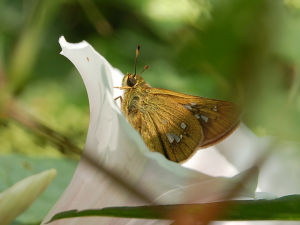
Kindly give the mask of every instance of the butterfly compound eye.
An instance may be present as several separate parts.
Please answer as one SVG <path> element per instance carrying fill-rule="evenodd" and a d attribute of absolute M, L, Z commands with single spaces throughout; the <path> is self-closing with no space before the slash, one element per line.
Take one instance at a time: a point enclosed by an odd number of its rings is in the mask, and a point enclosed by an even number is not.
<path fill-rule="evenodd" d="M 133 76 L 129 76 L 127 81 L 127 85 L 130 87 L 133 87 L 136 83 L 136 78 Z"/>

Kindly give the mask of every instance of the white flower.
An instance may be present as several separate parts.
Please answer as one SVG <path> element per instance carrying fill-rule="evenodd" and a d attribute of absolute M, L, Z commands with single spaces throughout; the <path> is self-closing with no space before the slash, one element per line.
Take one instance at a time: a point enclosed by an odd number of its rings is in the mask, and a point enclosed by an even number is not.
<path fill-rule="evenodd" d="M 85 41 L 77 44 L 70 44 L 62 36 L 59 41 L 62 48 L 61 54 L 67 57 L 75 66 L 81 75 L 87 90 L 90 107 L 90 121 L 84 153 L 96 159 L 98 163 L 115 172 L 124 179 L 151 196 L 156 203 L 168 204 L 215 201 L 223 198 L 238 180 L 238 176 L 230 178 L 210 176 L 184 167 L 176 163 L 167 160 L 161 154 L 150 152 L 139 135 L 126 120 L 113 98 L 121 94 L 114 90 L 112 86 L 119 86 L 123 75 L 120 71 L 114 68 Z M 80 162 L 78 167 L 69 186 L 45 219 L 45 222 L 56 213 L 67 210 L 74 209 L 78 210 L 114 206 L 130 206 L 147 204 L 119 186 L 103 173 L 94 167 L 83 157 Z M 111 218 L 92 217 L 88 218 L 76 218 L 58 221 L 51 223 L 55 225 L 62 224 L 66 225 L 85 224 L 93 225 L 106 224 L 123 224 L 146 223 L 144 221 Z M 253 197 L 256 185 L 254 181 L 243 191 L 242 196 L 247 197 Z M 169 223 L 165 221 L 148 221 L 147 223 Z M 221 162 L 226 162 L 225 158 L 219 157 Z M 211 168 L 218 166 L 211 162 Z"/>

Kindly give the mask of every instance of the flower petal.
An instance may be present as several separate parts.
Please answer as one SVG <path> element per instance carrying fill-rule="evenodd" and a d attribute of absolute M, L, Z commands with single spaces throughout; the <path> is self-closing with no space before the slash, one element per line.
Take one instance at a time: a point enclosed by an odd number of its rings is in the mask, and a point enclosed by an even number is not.
<path fill-rule="evenodd" d="M 144 191 L 159 203 L 167 204 L 194 202 L 203 202 L 221 199 L 228 191 L 232 184 L 236 182 L 236 178 L 212 177 L 181 166 L 181 165 L 167 160 L 161 154 L 150 152 L 139 135 L 126 120 L 113 98 L 114 94 L 112 76 L 122 78 L 122 73 L 113 67 L 85 41 L 77 44 L 69 44 L 62 36 L 59 41 L 62 48 L 62 54 L 68 58 L 77 68 L 83 80 L 87 90 L 90 107 L 90 121 L 84 153 L 94 158 L 102 165 L 118 174 L 122 178 Z M 146 203 L 138 199 L 122 187 L 117 185 L 103 173 L 94 167 L 83 157 L 67 190 L 45 219 L 45 221 L 58 212 L 73 209 L 100 208 L 110 206 L 132 206 Z M 110 223 L 115 224 L 133 221 L 110 218 L 81 218 L 55 222 L 52 224 L 106 224 Z M 253 195 L 254 188 L 243 193 L 249 197 Z"/>

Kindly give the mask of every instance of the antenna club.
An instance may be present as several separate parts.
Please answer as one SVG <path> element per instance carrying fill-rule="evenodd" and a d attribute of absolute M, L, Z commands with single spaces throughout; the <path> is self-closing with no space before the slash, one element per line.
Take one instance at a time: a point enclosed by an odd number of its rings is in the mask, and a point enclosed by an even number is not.
<path fill-rule="evenodd" d="M 136 50 L 136 61 L 138 56 L 139 56 L 140 47 L 139 43 Z"/>
<path fill-rule="evenodd" d="M 136 75 L 136 66 L 138 57 L 139 55 L 140 45 L 139 43 L 136 50 L 136 54 L 134 66 L 134 71 L 135 71 L 134 75 Z"/>

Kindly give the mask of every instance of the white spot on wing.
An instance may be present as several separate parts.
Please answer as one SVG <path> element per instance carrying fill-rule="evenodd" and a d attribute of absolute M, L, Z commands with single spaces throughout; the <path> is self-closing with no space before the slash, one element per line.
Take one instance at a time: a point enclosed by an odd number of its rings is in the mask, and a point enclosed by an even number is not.
<path fill-rule="evenodd" d="M 207 124 L 208 120 L 208 117 L 204 116 L 206 115 L 201 115 L 201 119 L 205 121 Z"/>
<path fill-rule="evenodd" d="M 217 112 L 217 106 L 214 106 L 212 110 L 216 112 Z"/>
<path fill-rule="evenodd" d="M 174 138 L 172 135 L 173 134 L 167 133 L 166 135 L 167 137 L 169 142 L 172 143 L 173 143 L 175 139 Z"/>
<path fill-rule="evenodd" d="M 182 129 L 185 129 L 187 126 L 183 121 L 180 126 L 181 126 Z"/>
<path fill-rule="evenodd" d="M 173 134 L 173 136 L 176 142 L 179 143 L 181 139 L 180 138 L 180 137 L 175 134 Z"/>
<path fill-rule="evenodd" d="M 189 110 L 192 110 L 192 107 L 189 105 L 182 105 Z"/>
<path fill-rule="evenodd" d="M 198 119 L 200 119 L 200 118 L 199 114 L 195 114 L 194 116 Z"/>
<path fill-rule="evenodd" d="M 197 104 L 193 102 L 189 104 L 192 106 L 195 106 Z"/>
<path fill-rule="evenodd" d="M 172 144 L 174 141 L 175 140 L 178 144 L 181 140 L 182 136 L 182 134 L 180 138 L 178 135 L 177 135 L 173 133 L 167 133 L 166 135 L 168 139 L 168 141 Z"/>

